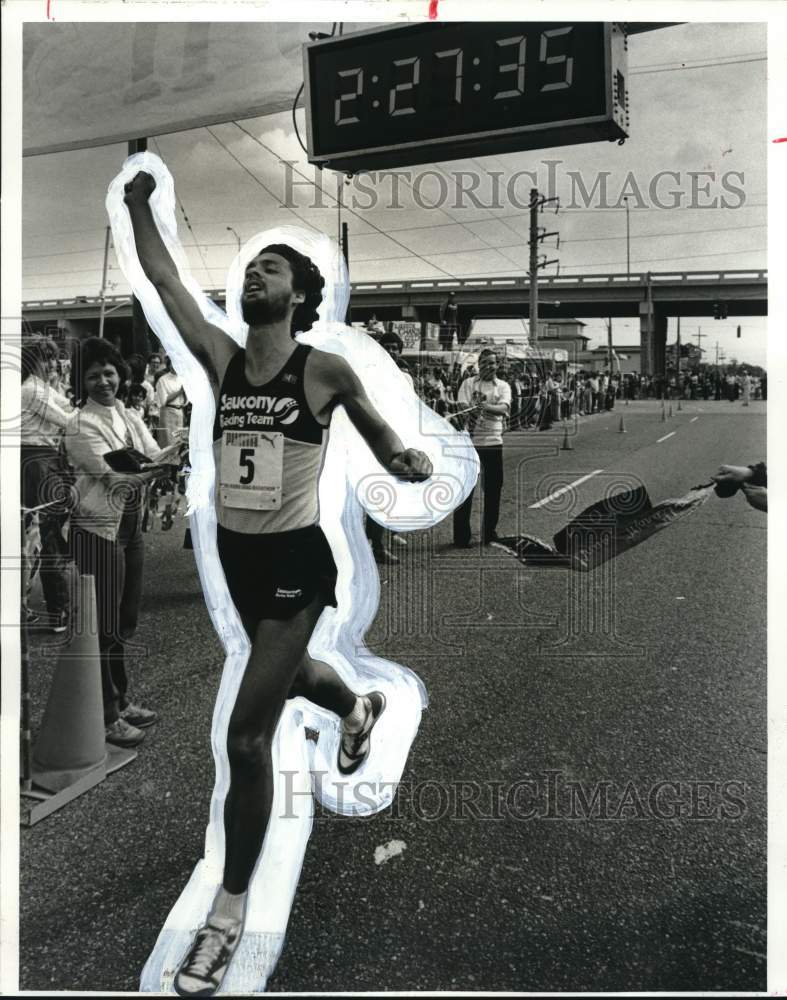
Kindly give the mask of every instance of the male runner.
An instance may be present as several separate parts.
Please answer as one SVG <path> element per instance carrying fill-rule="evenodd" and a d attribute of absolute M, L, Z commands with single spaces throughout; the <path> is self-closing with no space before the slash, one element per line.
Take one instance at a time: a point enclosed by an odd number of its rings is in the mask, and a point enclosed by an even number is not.
<path fill-rule="evenodd" d="M 247 891 L 269 820 L 273 799 L 272 740 L 286 698 L 301 695 L 340 716 L 342 728 L 338 766 L 343 775 L 357 771 L 369 754 L 371 732 L 386 705 L 382 692 L 358 695 L 349 689 L 330 666 L 310 659 L 306 647 L 324 606 L 335 603 L 336 568 L 329 545 L 319 525 L 318 484 L 332 411 L 341 404 L 379 462 L 400 480 L 423 481 L 432 474 L 431 461 L 421 452 L 406 448 L 372 406 L 358 377 L 344 359 L 297 343 L 292 334 L 312 328 L 325 280 L 310 259 L 283 244 L 266 247 L 246 266 L 241 306 L 249 331 L 245 349 L 205 319 L 182 282 L 160 235 L 148 202 L 156 181 L 142 170 L 124 188 L 140 263 L 187 346 L 202 364 L 211 382 L 217 405 L 214 429 L 218 550 L 230 592 L 251 641 L 251 650 L 229 723 L 227 747 L 231 778 L 224 811 L 226 846 L 223 881 L 207 919 L 177 972 L 174 986 L 180 996 L 207 996 L 217 992 L 242 934 Z"/>

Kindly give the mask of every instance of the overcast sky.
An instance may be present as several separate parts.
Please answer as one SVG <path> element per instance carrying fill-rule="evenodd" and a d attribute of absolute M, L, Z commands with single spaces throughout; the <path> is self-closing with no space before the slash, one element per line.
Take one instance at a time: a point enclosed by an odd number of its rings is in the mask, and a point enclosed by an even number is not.
<path fill-rule="evenodd" d="M 526 271 L 528 214 L 514 200 L 525 198 L 531 181 L 522 178 L 512 191 L 505 188 L 518 171 L 538 171 L 539 189 L 547 189 L 551 170 L 562 205 L 561 213 L 541 216 L 548 229 L 560 231 L 560 251 L 547 248 L 549 258 L 559 257 L 561 275 L 626 272 L 626 215 L 621 195 L 629 194 L 632 272 L 766 268 L 766 30 L 761 24 L 688 24 L 631 37 L 629 44 L 631 137 L 623 146 L 606 142 L 414 167 L 398 185 L 398 207 L 391 207 L 391 177 L 372 183 L 376 204 L 352 182 L 344 188 L 344 220 L 349 224 L 352 280 L 366 280 L 515 275 Z M 173 172 L 181 206 L 180 231 L 196 278 L 207 288 L 220 288 L 238 244 L 233 230 L 242 241 L 272 225 L 304 223 L 335 235 L 338 227 L 334 173 L 323 173 L 324 208 L 315 207 L 314 188 L 306 183 L 289 190 L 283 161 L 294 161 L 294 180 L 313 182 L 316 176 L 295 136 L 289 112 L 159 137 L 149 143 Z M 99 294 L 105 229 L 104 194 L 126 155 L 125 146 L 116 145 L 26 158 L 24 166 L 23 223 L 23 300 Z M 710 317 L 682 321 L 683 340 L 702 332 L 712 360 L 716 341 L 727 354 L 752 363 L 765 363 L 765 319 L 742 317 L 719 322 Z M 457 171 L 469 171 L 479 176 L 478 196 L 486 206 L 491 197 L 490 171 L 502 172 L 500 208 L 456 203 Z M 614 339 L 617 344 L 639 342 L 639 321 L 614 320 Z M 583 204 L 582 190 L 590 191 L 606 171 L 606 204 Z M 110 251 L 109 294 L 129 289 Z M 605 337 L 603 320 L 589 320 L 587 332 L 597 344 Z M 692 206 L 692 171 L 713 171 L 713 178 L 702 180 Z M 654 193 L 651 180 L 660 171 L 677 171 L 681 176 L 663 178 Z M 304 113 L 297 117 L 303 134 Z"/>

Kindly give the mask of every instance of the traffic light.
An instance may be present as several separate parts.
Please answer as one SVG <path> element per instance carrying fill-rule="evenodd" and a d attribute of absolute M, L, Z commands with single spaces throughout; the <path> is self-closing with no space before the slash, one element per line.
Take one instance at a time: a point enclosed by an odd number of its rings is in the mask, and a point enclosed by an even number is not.
<path fill-rule="evenodd" d="M 713 308 L 714 320 L 721 320 L 727 318 L 728 314 L 727 304 L 724 302 L 715 302 Z"/>
<path fill-rule="evenodd" d="M 736 334 L 737 338 L 740 338 L 741 336 L 741 326 L 739 325 L 738 324 Z"/>

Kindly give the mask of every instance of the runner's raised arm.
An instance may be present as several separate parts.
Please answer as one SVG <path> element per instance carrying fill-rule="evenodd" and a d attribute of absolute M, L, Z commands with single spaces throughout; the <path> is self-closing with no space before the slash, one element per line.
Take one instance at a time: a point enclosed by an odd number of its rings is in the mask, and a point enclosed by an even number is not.
<path fill-rule="evenodd" d="M 148 200 L 157 185 L 153 176 L 141 170 L 125 187 L 124 201 L 129 210 L 138 256 L 145 275 L 155 287 L 166 310 L 189 349 L 202 364 L 215 386 L 220 383 L 229 360 L 239 347 L 225 332 L 205 319 L 192 295 L 182 283 L 176 266 L 160 234 Z"/>

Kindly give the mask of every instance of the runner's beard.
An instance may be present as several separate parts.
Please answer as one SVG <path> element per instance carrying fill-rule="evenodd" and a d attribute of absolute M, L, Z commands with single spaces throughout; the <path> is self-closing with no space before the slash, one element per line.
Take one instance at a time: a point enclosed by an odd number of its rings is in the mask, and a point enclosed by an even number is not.
<path fill-rule="evenodd" d="M 283 295 L 273 300 L 267 299 L 248 301 L 241 301 L 243 319 L 250 326 L 256 326 L 267 325 L 287 318 L 290 306 L 290 297 Z"/>

